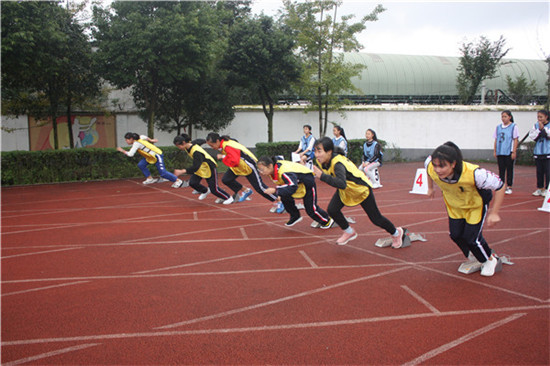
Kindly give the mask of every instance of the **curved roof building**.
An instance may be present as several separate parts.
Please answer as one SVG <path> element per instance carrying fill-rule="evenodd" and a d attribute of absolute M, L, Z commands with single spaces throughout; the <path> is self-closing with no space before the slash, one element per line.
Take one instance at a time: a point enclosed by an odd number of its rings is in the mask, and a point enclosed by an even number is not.
<path fill-rule="evenodd" d="M 351 79 L 355 86 L 362 90 L 362 94 L 344 96 L 358 103 L 379 103 L 390 102 L 443 104 L 444 103 L 456 103 L 458 99 L 458 94 L 456 86 L 457 70 L 460 57 L 423 56 L 363 53 L 344 53 L 344 61 L 367 66 L 362 72 L 361 77 Z M 497 73 L 495 78 L 485 81 L 487 96 L 493 96 L 499 93 L 502 98 L 507 90 L 506 76 L 510 76 L 514 81 L 523 74 L 528 81 L 535 80 L 538 92 L 534 99 L 543 104 L 547 97 L 547 88 L 545 84 L 548 79 L 547 72 L 548 67 L 544 61 L 540 60 L 512 59 L 504 59 Z"/>

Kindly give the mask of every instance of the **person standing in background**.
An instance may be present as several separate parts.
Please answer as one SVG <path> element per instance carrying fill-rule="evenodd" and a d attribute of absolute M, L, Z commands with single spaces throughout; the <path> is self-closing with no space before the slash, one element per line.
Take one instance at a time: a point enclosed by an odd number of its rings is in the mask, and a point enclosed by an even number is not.
<path fill-rule="evenodd" d="M 506 184 L 505 194 L 512 194 L 512 189 L 514 174 L 514 166 L 517 155 L 518 139 L 519 137 L 518 128 L 514 121 L 511 111 L 506 110 L 501 113 L 502 124 L 497 125 L 494 134 L 494 156 L 497 160 L 499 171 L 499 176 L 502 181 L 507 183 Z"/>

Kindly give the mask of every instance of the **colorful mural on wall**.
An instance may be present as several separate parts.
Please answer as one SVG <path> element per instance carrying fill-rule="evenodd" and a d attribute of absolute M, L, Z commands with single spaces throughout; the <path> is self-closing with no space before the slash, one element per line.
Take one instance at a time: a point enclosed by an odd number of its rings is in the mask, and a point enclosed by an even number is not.
<path fill-rule="evenodd" d="M 101 148 L 112 147 L 116 147 L 116 122 L 114 116 L 92 115 L 77 115 L 71 117 L 74 146 L 75 148 L 88 147 Z M 48 120 L 37 120 L 29 116 L 29 127 L 30 149 L 33 151 L 54 149 L 54 136 L 52 123 Z M 67 117 L 57 117 L 58 138 L 59 148 L 64 149 L 70 148 L 70 144 L 68 132 Z"/>

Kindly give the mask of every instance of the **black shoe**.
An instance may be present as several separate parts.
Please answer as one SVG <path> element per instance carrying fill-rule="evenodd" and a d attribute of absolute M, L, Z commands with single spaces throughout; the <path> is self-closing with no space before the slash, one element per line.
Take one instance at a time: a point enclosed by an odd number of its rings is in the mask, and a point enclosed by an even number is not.
<path fill-rule="evenodd" d="M 300 216 L 296 217 L 291 217 L 289 221 L 285 224 L 285 226 L 290 227 L 296 224 L 302 220 L 303 218 Z"/>

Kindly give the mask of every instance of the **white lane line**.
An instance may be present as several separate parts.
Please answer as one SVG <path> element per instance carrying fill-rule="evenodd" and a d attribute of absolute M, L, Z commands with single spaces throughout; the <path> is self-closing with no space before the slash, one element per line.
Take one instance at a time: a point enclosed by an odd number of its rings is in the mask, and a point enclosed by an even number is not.
<path fill-rule="evenodd" d="M 445 352 L 470 340 L 481 335 L 515 320 L 527 314 L 525 313 L 516 313 L 506 318 L 479 329 L 455 340 L 451 342 L 441 346 L 418 357 L 402 365 L 405 366 L 413 366 L 425 362 L 425 361 Z"/>
<path fill-rule="evenodd" d="M 244 227 L 242 227 L 241 226 L 240 231 L 244 240 L 248 240 L 249 239 L 247 235 Z"/>
<path fill-rule="evenodd" d="M 313 268 L 318 268 L 318 267 L 314 261 L 304 252 L 306 251 L 300 250 L 300 253 Z"/>
<path fill-rule="evenodd" d="M 209 260 L 197 262 L 178 265 L 136 272 L 132 274 L 144 274 L 175 269 L 182 268 L 204 264 L 206 264 L 247 257 L 257 255 L 274 252 L 281 251 L 289 249 L 300 248 L 306 246 L 319 244 L 319 242 L 312 242 L 314 243 L 302 244 L 285 247 L 276 248 L 253 252 L 246 253 L 227 257 L 217 258 Z"/>
<path fill-rule="evenodd" d="M 80 284 L 87 283 L 91 282 L 89 281 L 76 281 L 78 282 L 73 282 L 62 284 L 48 286 L 30 289 L 19 291 L 4 293 L 0 296 L 8 296 L 12 295 L 21 294 L 32 292 L 45 290 L 55 288 L 63 287 Z"/>
<path fill-rule="evenodd" d="M 240 333 L 264 331 L 273 331 L 327 327 L 353 325 L 391 321 L 414 320 L 446 316 L 459 316 L 475 314 L 492 314 L 502 312 L 545 310 L 550 309 L 550 305 L 536 305 L 534 306 L 528 306 L 492 309 L 482 309 L 459 311 L 443 312 L 439 314 L 430 313 L 432 312 L 392 316 L 386 316 L 370 318 L 347 319 L 343 320 L 304 323 L 284 324 L 268 326 L 262 326 L 235 328 L 219 328 L 171 331 L 131 333 L 121 333 L 66 337 L 29 339 L 8 341 L 3 340 L 0 344 L 0 346 L 14 346 L 34 344 L 41 344 L 63 342 L 76 342 L 98 340 L 104 341 L 114 339 L 144 338 L 153 337 L 167 337 L 187 335 L 222 334 Z"/>
<path fill-rule="evenodd" d="M 6 259 L 19 257 L 35 255 L 50 253 L 65 251 L 77 249 L 83 249 L 83 247 L 72 247 L 70 248 L 66 248 L 54 250 L 43 251 L 26 253 L 12 255 L 6 256 L 1 257 L 1 259 Z"/>
<path fill-rule="evenodd" d="M 512 237 L 508 237 L 508 238 L 503 240 L 491 243 L 491 247 L 501 244 L 524 237 L 528 237 L 529 236 L 538 234 L 543 232 L 543 230 L 536 230 L 538 231 L 530 232 Z M 434 258 L 433 261 L 437 261 L 442 260 L 462 254 L 460 251 L 452 254 L 451 254 L 437 258 Z"/>
<path fill-rule="evenodd" d="M 423 298 L 415 292 L 411 290 L 408 286 L 404 285 L 400 286 L 421 303 L 425 305 L 429 310 L 436 314 L 440 314 L 440 311 Z"/>
<path fill-rule="evenodd" d="M 452 274 L 422 265 L 416 265 L 415 268 L 420 269 L 426 270 L 444 275 L 445 276 L 453 278 L 472 283 L 478 285 L 486 287 L 503 292 L 521 297 L 539 302 L 545 302 L 545 300 L 518 292 L 514 291 L 501 287 L 489 284 L 481 281 L 471 279 L 460 275 L 456 275 Z"/>
<path fill-rule="evenodd" d="M 405 267 L 403 268 L 394 269 L 371 275 L 365 276 L 342 282 L 303 292 L 288 296 L 265 302 L 252 305 L 223 312 L 189 320 L 166 325 L 164 326 L 153 328 L 156 329 L 168 329 L 218 318 L 220 318 L 239 313 L 291 300 L 302 297 L 311 295 L 355 283 L 380 277 L 401 271 L 411 267 Z"/>
<path fill-rule="evenodd" d="M 3 363 L 4 366 L 9 366 L 18 365 L 30 362 L 35 361 L 54 356 L 71 352 L 73 352 L 92 347 L 99 345 L 101 343 L 94 343 L 90 344 L 85 344 L 66 348 L 37 355 L 21 359 L 6 363 Z"/>

